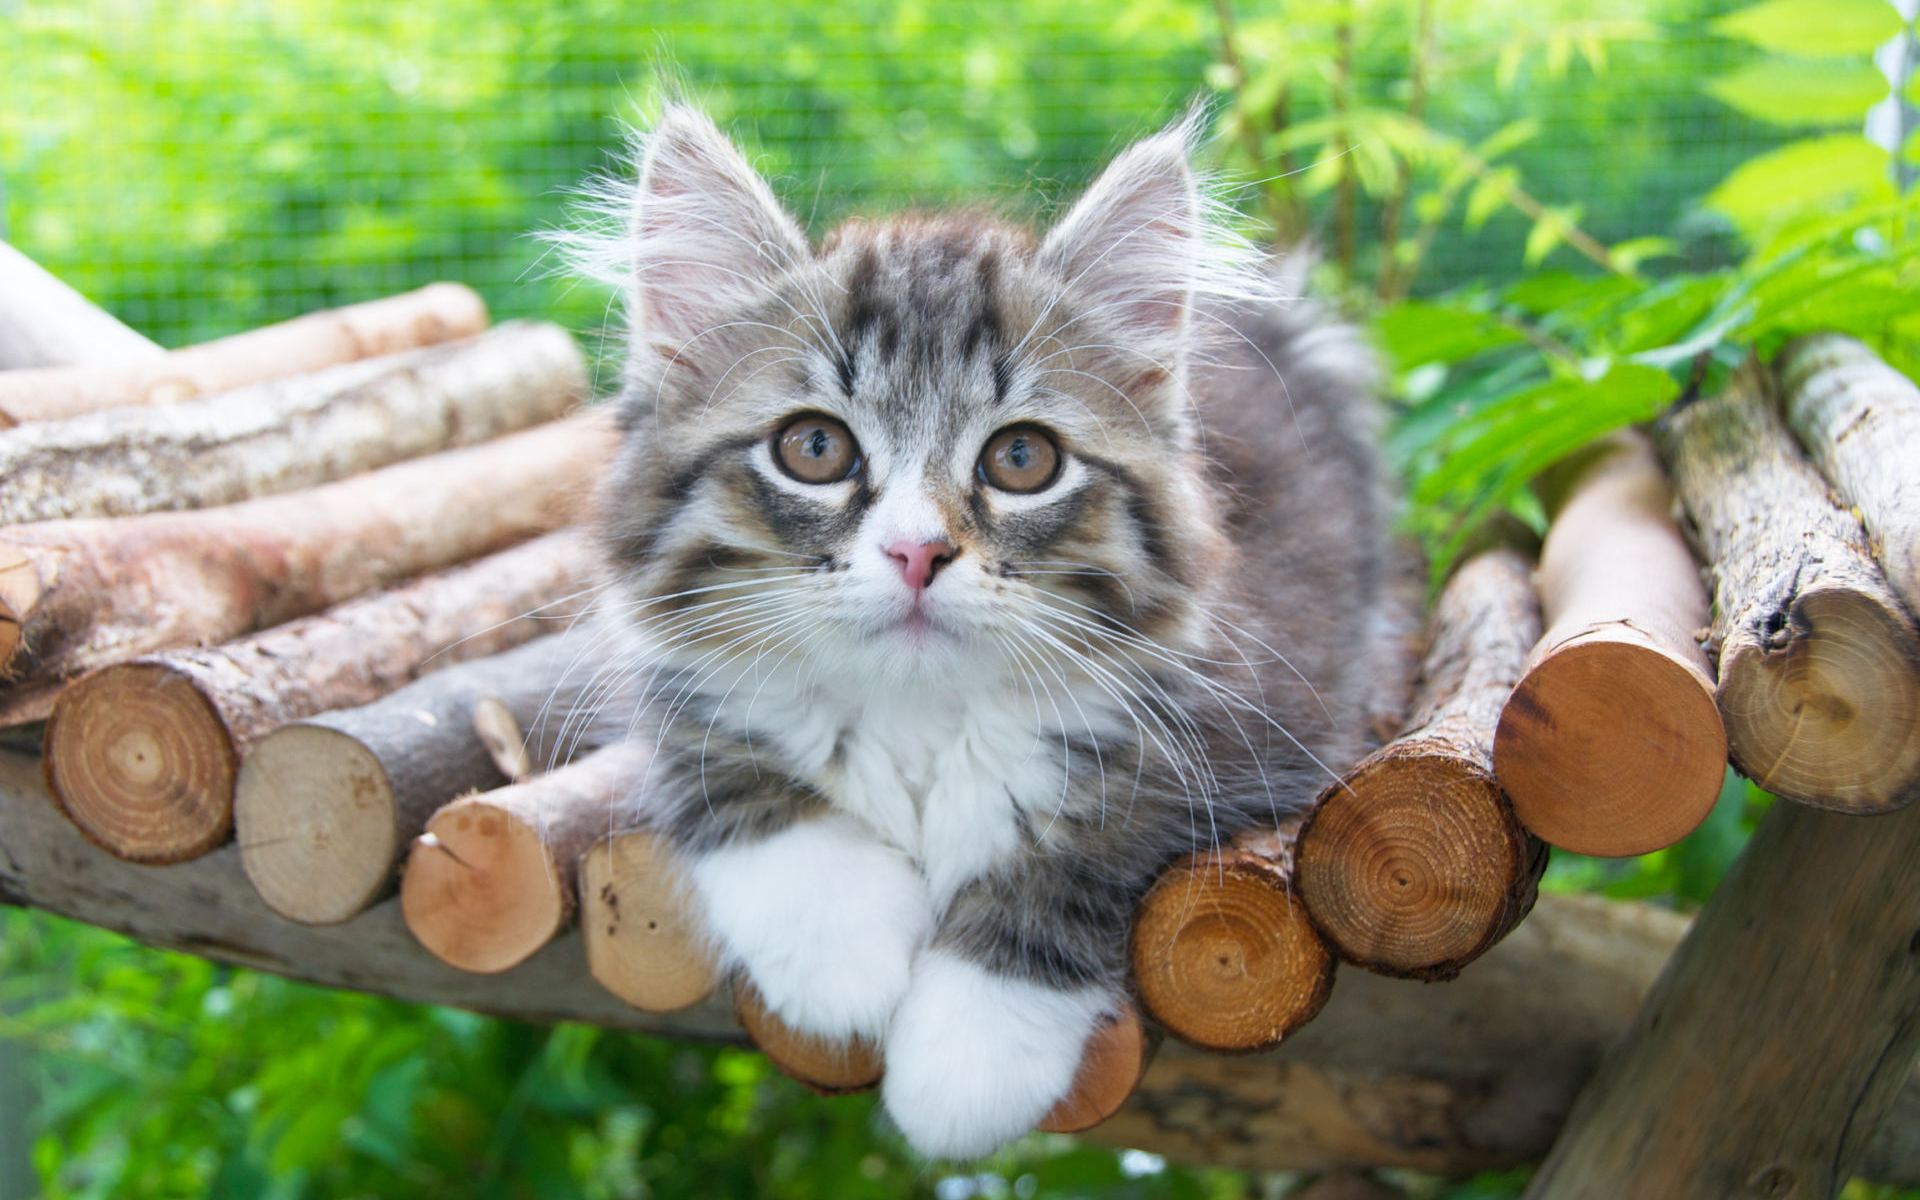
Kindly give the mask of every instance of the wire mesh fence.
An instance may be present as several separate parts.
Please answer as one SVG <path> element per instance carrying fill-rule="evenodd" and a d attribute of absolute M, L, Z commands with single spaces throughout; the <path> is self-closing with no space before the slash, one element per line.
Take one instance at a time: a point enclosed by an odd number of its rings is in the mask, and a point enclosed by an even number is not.
<path fill-rule="evenodd" d="M 622 120 L 641 117 L 669 73 L 749 146 L 791 206 L 817 230 L 849 213 L 968 199 L 1033 213 L 1082 181 L 1113 149 L 1226 83 L 1219 66 L 1223 16 L 1280 55 L 1313 53 L 1295 34 L 1341 4 L 1136 0 L 1114 5 L 956 0 L 785 5 L 765 1 L 447 0 L 429 6 L 358 0 L 0 1 L 0 234 L 165 344 L 180 344 L 308 310 L 451 277 L 475 284 L 501 315 L 543 314 L 592 331 L 606 297 L 548 276 L 534 231 L 562 221 L 569 188 L 614 163 Z M 1432 124 L 1474 138 L 1525 116 L 1538 130 L 1515 159 L 1536 194 L 1580 209 L 1581 219 L 1603 238 L 1674 232 L 1729 166 L 1783 136 L 1704 95 L 1698 83 L 1743 55 L 1709 27 L 1721 3 L 1643 0 L 1608 7 L 1610 25 L 1581 33 L 1579 4 L 1454 0 L 1434 10 L 1436 67 L 1451 74 L 1425 105 Z M 1385 107 L 1408 104 L 1412 0 L 1348 0 L 1360 89 Z M 1504 212 L 1474 230 L 1452 222 L 1433 254 L 1423 289 L 1520 270 L 1524 222 Z"/>

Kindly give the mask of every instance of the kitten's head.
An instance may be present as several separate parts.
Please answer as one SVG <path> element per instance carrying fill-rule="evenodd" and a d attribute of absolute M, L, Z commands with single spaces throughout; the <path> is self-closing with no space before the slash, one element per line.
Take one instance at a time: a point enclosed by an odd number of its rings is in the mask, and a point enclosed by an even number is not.
<path fill-rule="evenodd" d="M 1218 230 L 1188 160 L 1197 118 L 1131 146 L 1044 238 L 990 217 L 946 214 L 844 224 L 815 251 L 760 177 L 707 118 L 675 107 L 641 141 L 638 179 L 616 198 L 620 234 L 599 247 L 626 286 L 630 330 L 621 461 L 606 499 L 607 543 L 625 584 L 622 613 L 671 661 L 798 663 L 810 671 L 956 683 L 1036 672 L 1098 627 L 1106 654 L 1147 653 L 1136 637 L 1177 649 L 1193 643 L 1229 555 L 1204 479 L 1185 382 L 1187 363 L 1207 334 L 1196 295 L 1246 296 L 1271 285 L 1260 259 Z"/>

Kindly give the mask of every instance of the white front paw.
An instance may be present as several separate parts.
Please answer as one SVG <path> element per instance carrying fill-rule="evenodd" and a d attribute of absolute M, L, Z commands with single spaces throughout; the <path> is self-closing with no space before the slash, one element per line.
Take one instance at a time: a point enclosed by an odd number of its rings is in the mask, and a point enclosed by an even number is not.
<path fill-rule="evenodd" d="M 912 985 L 889 1030 L 882 1092 L 886 1108 L 915 1150 L 931 1158 L 979 1158 L 1034 1128 L 1071 1089 L 1087 1040 L 1100 1019 L 1114 1009 L 1118 999 L 1098 987 L 1065 991 L 991 972 L 948 952 L 930 949 L 915 963 Z"/>
<path fill-rule="evenodd" d="M 905 856 L 879 842 L 866 828 L 850 818 L 837 815 L 805 821 L 765 840 L 726 847 L 695 861 L 690 872 L 707 929 L 725 963 L 743 968 L 769 1010 L 792 1029 L 837 1042 L 858 1035 L 877 1041 L 908 988 L 911 961 L 929 932 L 931 917 L 925 882 Z"/>

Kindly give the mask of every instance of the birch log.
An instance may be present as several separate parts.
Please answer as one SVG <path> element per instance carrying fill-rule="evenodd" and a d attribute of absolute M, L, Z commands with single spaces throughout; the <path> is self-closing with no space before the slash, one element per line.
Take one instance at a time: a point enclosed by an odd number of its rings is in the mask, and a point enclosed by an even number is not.
<path fill-rule="evenodd" d="M 861 1037 L 836 1042 L 794 1030 L 768 1009 L 755 988 L 738 980 L 733 987 L 735 1016 L 750 1042 L 783 1073 L 819 1095 L 844 1095 L 870 1090 L 878 1085 L 885 1069 L 880 1047 Z"/>
<path fill-rule="evenodd" d="M 1335 964 L 1299 900 L 1293 880 L 1297 820 L 1287 828 L 1245 836 L 1227 851 L 1193 856 L 1166 871 L 1143 898 L 1132 929 L 1131 962 L 1140 1001 L 1149 1015 L 1173 1035 L 1202 1048 L 1238 1052 L 1272 1047 L 1313 1018 L 1327 1001 Z"/>
<path fill-rule="evenodd" d="M 1707 598 L 1697 568 L 1671 516 L 1672 494 L 1651 448 L 1640 434 L 1624 431 L 1591 447 L 1544 475 L 1538 487 L 1551 517 L 1537 578 L 1547 629 L 1500 718 L 1493 754 L 1495 772 L 1523 825 L 1553 845 L 1588 855 L 1624 856 L 1650 852 L 1678 841 L 1706 818 L 1719 794 L 1727 760 L 1726 735 L 1714 701 L 1712 668 L 1697 641 L 1708 620 Z"/>
<path fill-rule="evenodd" d="M 110 410 L 61 421 L 38 422 L 0 432 L 0 525 L 79 517 L 113 516 L 212 506 L 309 487 L 451 447 L 464 446 L 556 419 L 586 398 L 585 364 L 570 336 L 556 326 L 512 323 L 465 341 L 336 367 L 176 405 Z"/>
<path fill-rule="evenodd" d="M 1713 641 L 1719 652 L 1719 699 L 1733 760 L 1742 773 L 1781 796 L 1820 807 L 1858 813 L 1886 812 L 1910 802 L 1920 790 L 1920 634 L 1876 566 L 1858 520 L 1832 503 L 1825 483 L 1795 447 L 1770 398 L 1770 376 L 1749 362 L 1721 392 L 1673 410 L 1657 427 L 1658 439 L 1715 580 Z"/>
<path fill-rule="evenodd" d="M 1318 1170 L 1340 1165 L 1382 1165 L 1453 1175 L 1517 1165 L 1542 1154 L 1599 1054 L 1625 1030 L 1684 926 L 1674 915 L 1642 906 L 1549 894 L 1526 922 L 1453 983 L 1432 985 L 1354 972 L 1344 975 L 1320 1018 L 1269 1054 L 1228 1058 L 1169 1043 L 1158 1053 L 1134 1097 L 1115 1118 L 1087 1135 L 1094 1140 L 1162 1153 L 1180 1161 L 1263 1170 Z M 140 941 L 304 980 L 528 1021 L 574 1021 L 658 1035 L 738 1041 L 741 1036 L 724 995 L 671 1015 L 642 1013 L 592 983 L 578 936 L 566 933 L 523 965 L 498 975 L 478 976 L 455 970 L 429 955 L 404 928 L 396 902 L 382 903 L 342 925 L 315 927 L 283 921 L 258 902 L 231 845 L 191 863 L 157 870 L 124 863 L 91 846 L 58 813 L 40 781 L 38 761 L 0 751 L 0 900 L 55 912 L 127 933 Z M 1860 1168 L 1864 1175 L 1890 1183 L 1920 1183 L 1920 1092 L 1910 1083 Z"/>
<path fill-rule="evenodd" d="M 1309 915 L 1336 956 L 1371 970 L 1422 978 L 1449 978 L 1507 934 L 1532 909 L 1546 850 L 1521 827 L 1493 776 L 1493 740 L 1499 714 L 1541 629 L 1529 558 L 1513 548 L 1485 550 L 1460 567 L 1444 589 L 1430 621 L 1431 637 L 1407 727 L 1398 738 L 1368 757 L 1320 796 L 1298 839 L 1296 883 Z"/>
<path fill-rule="evenodd" d="M 580 739 L 569 695 L 595 642 L 579 634 L 555 634 L 506 653 L 446 667 L 363 706 L 332 711 L 283 724 L 254 743 L 239 767 L 234 790 L 235 833 L 245 871 L 267 905 L 286 919 L 315 924 L 339 923 L 356 915 L 389 892 L 402 854 L 434 812 L 464 793 L 490 790 L 511 782 L 478 730 L 476 718 L 483 702 L 497 702 L 532 745 L 529 759 L 536 768 L 549 766 L 556 751 L 568 758 Z"/>
<path fill-rule="evenodd" d="M 438 667 L 511 649 L 579 612 L 582 587 L 595 573 L 596 557 L 585 535 L 570 530 L 220 646 L 151 655 L 91 672 L 61 694 L 45 732 L 47 782 L 64 811 L 92 840 L 129 861 L 169 864 L 197 856 L 226 840 L 232 828 L 236 773 L 254 741 L 282 725 L 329 709 L 369 702 Z"/>
<path fill-rule="evenodd" d="M 671 847 L 652 831 L 640 829 L 610 834 L 590 848 L 580 864 L 581 921 L 588 971 L 606 990 L 642 1012 L 671 1014 L 701 1003 L 714 993 L 719 980 L 713 958 L 700 930 L 689 885 Z"/>
<path fill-rule="evenodd" d="M 505 438 L 401 464 L 323 487 L 193 512 L 48 522 L 0 530 L 0 673 L 42 684 L 151 651 L 226 640 L 308 614 L 375 588 L 468 559 L 567 524 L 585 510 L 590 482 L 609 454 L 612 430 L 602 414 L 591 413 Z"/>
<path fill-rule="evenodd" d="M 1905 601 L 1909 614 L 1920 614 L 1920 388 L 1855 339 L 1834 333 L 1801 338 L 1783 348 L 1775 363 L 1788 421 L 1818 467 L 1863 523 L 1871 549 L 1892 588 Z"/>
<path fill-rule="evenodd" d="M 62 366 L 8 372 L 0 376 L 0 428 L 32 421 L 61 419 L 110 408 L 171 403 L 271 380 L 320 370 L 338 364 L 468 336 L 487 327 L 485 303 L 470 289 L 458 284 L 436 283 L 410 293 L 317 313 L 148 359 L 115 365 Z"/>
<path fill-rule="evenodd" d="M 127 327 L 5 242 L 0 240 L 0 370 L 61 366 L 72 364 L 121 365 L 159 359 L 165 352 L 150 340 Z"/>
<path fill-rule="evenodd" d="M 576 867 L 594 840 L 638 822 L 640 791 L 650 756 L 637 742 L 614 745 L 526 781 L 455 800 L 435 813 L 412 845 L 402 878 L 400 898 L 403 917 L 416 938 L 435 956 L 461 970 L 495 974 L 524 962 L 568 927 L 576 910 Z"/>

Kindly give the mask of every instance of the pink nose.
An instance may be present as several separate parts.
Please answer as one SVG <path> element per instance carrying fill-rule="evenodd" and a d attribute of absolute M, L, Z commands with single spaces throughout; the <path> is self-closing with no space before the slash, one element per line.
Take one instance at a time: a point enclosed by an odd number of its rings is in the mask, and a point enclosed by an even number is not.
<path fill-rule="evenodd" d="M 907 586 L 917 594 L 929 585 L 940 568 L 953 559 L 958 553 L 950 543 L 942 539 L 923 542 L 897 541 L 884 548 L 886 555 L 895 561 Z"/>

